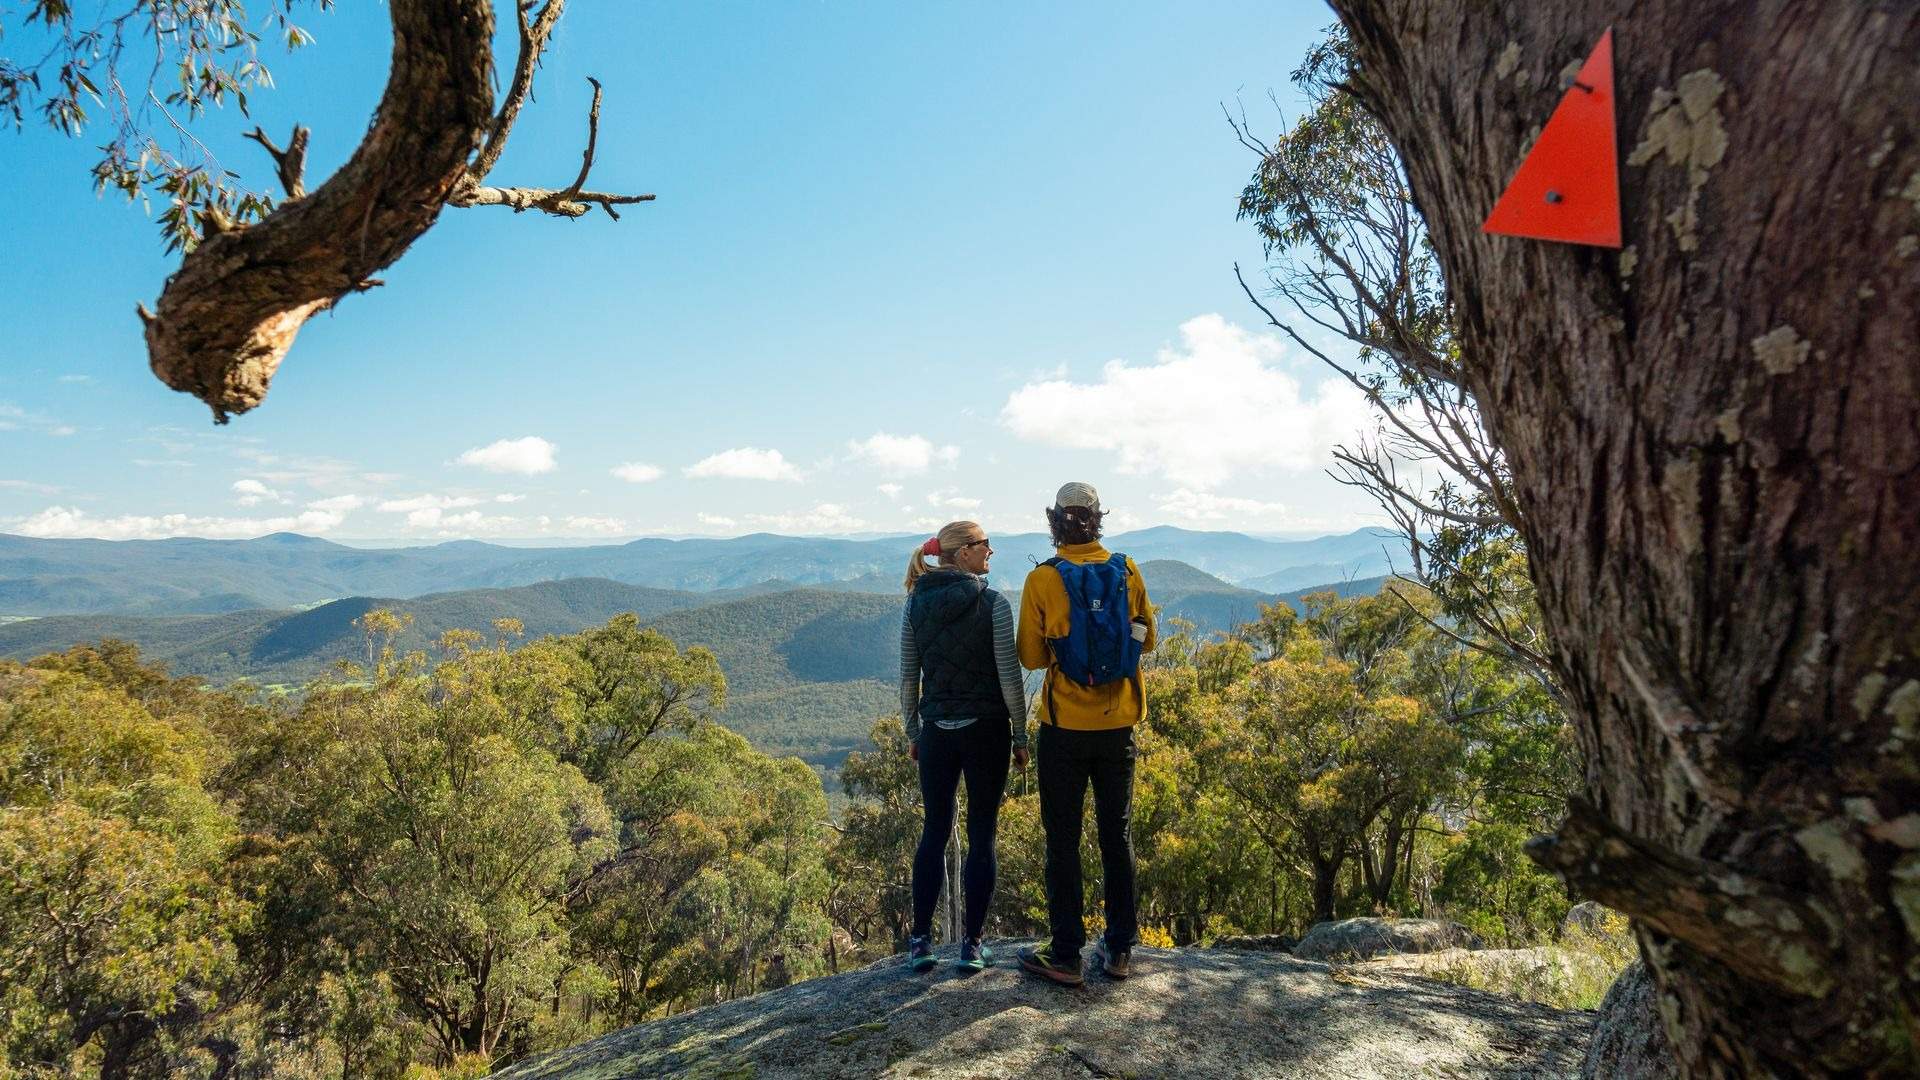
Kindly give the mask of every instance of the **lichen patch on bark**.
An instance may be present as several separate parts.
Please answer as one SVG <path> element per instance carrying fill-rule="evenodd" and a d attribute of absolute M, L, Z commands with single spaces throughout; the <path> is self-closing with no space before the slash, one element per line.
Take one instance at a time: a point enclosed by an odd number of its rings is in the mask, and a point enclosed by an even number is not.
<path fill-rule="evenodd" d="M 1839 819 L 1831 819 L 1795 832 L 1795 838 L 1808 856 L 1825 868 L 1836 880 L 1851 881 L 1865 880 L 1867 864 L 1852 840 L 1846 823 Z"/>
<path fill-rule="evenodd" d="M 1682 251 L 1692 251 L 1698 248 L 1698 199 L 1710 172 L 1723 158 L 1729 143 L 1718 102 L 1726 87 L 1720 76 L 1710 69 L 1699 69 L 1682 76 L 1675 90 L 1656 90 L 1642 139 L 1628 157 L 1628 164 L 1639 168 L 1662 156 L 1669 164 L 1687 169 L 1688 189 L 1681 206 L 1666 217 Z"/>
<path fill-rule="evenodd" d="M 1920 732 L 1920 681 L 1907 680 L 1888 697 L 1885 709 L 1894 722 L 1893 733 L 1896 738 L 1912 741 Z"/>
<path fill-rule="evenodd" d="M 1892 820 L 1873 824 L 1867 830 L 1868 834 L 1877 840 L 1910 850 L 1920 848 L 1920 814 L 1907 814 Z"/>
<path fill-rule="evenodd" d="M 1783 324 L 1754 339 L 1750 343 L 1754 354 L 1766 371 L 1772 375 L 1781 375 L 1791 372 L 1803 364 L 1808 357 L 1811 347 L 1792 326 Z"/>
<path fill-rule="evenodd" d="M 1521 50 L 1518 43 L 1509 41 L 1495 62 L 1495 74 L 1497 79 L 1506 79 L 1514 73 L 1521 57 Z"/>
<path fill-rule="evenodd" d="M 1667 464 L 1662 476 L 1661 489 L 1671 510 L 1674 538 L 1681 550 L 1692 552 L 1700 550 L 1702 539 L 1699 488 L 1701 469 L 1697 461 L 1689 460 L 1678 460 Z"/>
<path fill-rule="evenodd" d="M 1906 928 L 1909 938 L 1920 942 L 1920 855 L 1908 855 L 1898 861 L 1890 875 L 1894 883 L 1891 889 L 1892 899 Z"/>
<path fill-rule="evenodd" d="M 1739 410 L 1735 408 L 1724 411 L 1715 418 L 1716 429 L 1727 443 L 1738 443 L 1742 437 L 1742 430 L 1739 417 Z"/>
<path fill-rule="evenodd" d="M 1852 700 L 1854 712 L 1863 719 L 1868 717 L 1878 701 L 1887 681 L 1885 675 L 1877 672 L 1866 676 L 1857 684 Z"/>

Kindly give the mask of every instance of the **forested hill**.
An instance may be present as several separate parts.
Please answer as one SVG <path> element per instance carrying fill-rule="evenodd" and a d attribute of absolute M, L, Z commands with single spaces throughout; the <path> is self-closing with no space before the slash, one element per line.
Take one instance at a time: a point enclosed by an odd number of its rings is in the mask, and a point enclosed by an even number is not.
<path fill-rule="evenodd" d="M 569 548 L 519 548 L 465 540 L 426 547 L 366 549 L 285 533 L 242 541 L 187 539 L 132 541 L 33 538 L 0 534 L 0 616 L 85 614 L 174 615 L 294 608 L 351 596 L 408 597 L 462 590 L 513 587 L 566 578 L 597 577 L 632 585 L 703 592 L 754 588 L 768 580 L 893 594 L 912 541 L 908 536 L 856 540 L 759 534 L 725 539 L 641 539 L 626 544 Z M 1405 557 L 1393 532 L 1375 529 L 1305 541 L 1274 541 L 1239 534 L 1159 527 L 1111 536 L 1107 544 L 1141 562 L 1175 560 L 1256 591 L 1286 592 L 1324 583 L 1381 575 Z M 996 535 L 997 565 L 1004 580 L 1015 583 L 1028 566 L 1052 554 L 1044 533 Z"/>

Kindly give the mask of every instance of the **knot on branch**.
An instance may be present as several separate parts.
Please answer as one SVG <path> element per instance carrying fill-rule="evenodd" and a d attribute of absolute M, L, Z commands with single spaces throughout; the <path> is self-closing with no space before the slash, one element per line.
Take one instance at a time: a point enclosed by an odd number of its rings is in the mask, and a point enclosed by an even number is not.
<path fill-rule="evenodd" d="M 1769 882 L 1744 875 L 1718 863 L 1685 855 L 1624 831 L 1590 803 L 1578 798 L 1569 801 L 1569 815 L 1555 835 L 1538 837 L 1527 844 L 1527 854 L 1578 892 L 1620 911 L 1742 975 L 1809 998 L 1831 993 L 1840 953 L 1834 930 L 1825 917 Z"/>

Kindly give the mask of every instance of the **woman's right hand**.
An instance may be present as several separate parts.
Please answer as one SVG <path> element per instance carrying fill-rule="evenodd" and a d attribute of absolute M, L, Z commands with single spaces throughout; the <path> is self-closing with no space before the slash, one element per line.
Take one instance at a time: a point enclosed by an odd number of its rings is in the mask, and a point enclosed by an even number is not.
<path fill-rule="evenodd" d="M 908 755 L 911 760 L 917 763 L 918 759 L 918 745 L 916 740 L 909 743 Z"/>

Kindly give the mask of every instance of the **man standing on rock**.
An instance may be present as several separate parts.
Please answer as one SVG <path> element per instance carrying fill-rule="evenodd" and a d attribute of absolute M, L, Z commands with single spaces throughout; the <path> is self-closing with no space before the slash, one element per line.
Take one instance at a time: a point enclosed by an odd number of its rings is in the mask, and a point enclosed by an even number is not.
<path fill-rule="evenodd" d="M 1107 976 L 1121 980 L 1130 974 L 1130 952 L 1137 936 L 1135 874 L 1130 828 L 1135 751 L 1134 726 L 1145 718 L 1145 692 L 1139 668 L 1140 653 L 1154 649 L 1157 637 L 1144 582 L 1130 557 L 1106 551 L 1099 541 L 1104 514 L 1093 486 L 1076 482 L 1062 485 L 1046 514 L 1057 555 L 1031 570 L 1023 587 L 1017 646 L 1023 668 L 1046 671 L 1038 708 L 1037 779 L 1046 844 L 1045 876 L 1051 934 L 1048 943 L 1021 951 L 1019 961 L 1026 970 L 1063 985 L 1082 984 L 1081 950 L 1085 943 L 1080 852 L 1083 807 L 1089 785 L 1093 792 L 1097 835 L 1102 857 L 1106 928 L 1094 954 Z"/>

